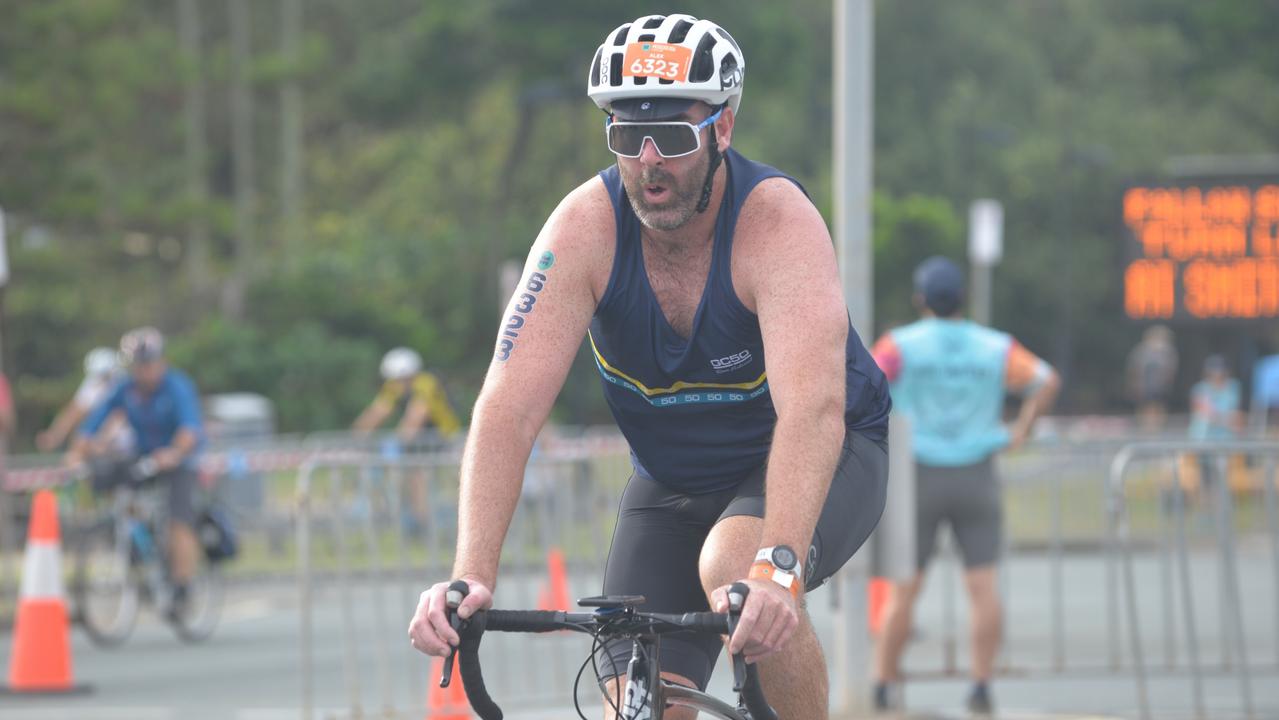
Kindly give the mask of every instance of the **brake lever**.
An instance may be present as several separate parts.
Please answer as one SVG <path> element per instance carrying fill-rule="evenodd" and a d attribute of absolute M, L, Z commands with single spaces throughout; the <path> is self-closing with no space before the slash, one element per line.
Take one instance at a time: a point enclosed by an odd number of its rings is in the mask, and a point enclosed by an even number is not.
<path fill-rule="evenodd" d="M 749 587 L 744 583 L 738 582 L 731 585 L 728 592 L 729 605 L 728 622 L 729 636 L 730 640 L 735 633 L 746 598 L 749 594 Z M 740 693 L 746 682 L 746 663 L 743 653 L 732 654 L 734 685 L 734 693 Z"/>
<path fill-rule="evenodd" d="M 447 613 L 450 627 L 460 635 L 469 622 L 461 618 L 457 611 L 461 603 L 469 593 L 469 586 L 465 581 L 457 580 L 450 584 L 446 594 Z M 444 659 L 439 687 L 447 689 L 450 685 L 456 656 L 458 651 L 458 647 L 451 647 L 450 653 Z"/>

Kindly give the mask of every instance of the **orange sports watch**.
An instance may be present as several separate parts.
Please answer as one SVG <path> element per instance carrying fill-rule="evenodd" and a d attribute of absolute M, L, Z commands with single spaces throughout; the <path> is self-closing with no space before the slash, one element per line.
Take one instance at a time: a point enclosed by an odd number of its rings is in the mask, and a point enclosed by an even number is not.
<path fill-rule="evenodd" d="M 793 549 L 785 545 L 779 545 L 759 550 L 748 574 L 748 579 L 767 579 L 785 587 L 797 601 L 802 589 L 802 569 L 797 555 Z"/>

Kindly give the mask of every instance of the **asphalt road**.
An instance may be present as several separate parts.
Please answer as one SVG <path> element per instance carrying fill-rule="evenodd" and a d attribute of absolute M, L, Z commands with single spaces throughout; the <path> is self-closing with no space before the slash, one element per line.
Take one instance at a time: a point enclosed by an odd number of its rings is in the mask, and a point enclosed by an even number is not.
<path fill-rule="evenodd" d="M 63 697 L 0 697 L 0 718 L 7 720 L 297 720 L 302 717 L 302 672 L 298 594 L 295 585 L 279 582 L 232 588 L 218 632 L 207 644 L 182 645 L 155 616 L 145 615 L 134 636 L 119 650 L 94 648 L 80 630 L 73 634 L 74 673 L 77 682 L 93 685 L 89 694 Z M 1131 670 L 1109 670 L 1109 629 L 1105 613 L 1104 568 L 1098 557 L 1068 557 L 1063 566 L 1062 651 L 1066 672 L 1055 673 L 1051 569 L 1041 556 L 1012 560 L 1008 570 L 1008 638 L 1004 662 L 1008 669 L 994 687 L 1002 718 L 1136 717 L 1136 690 Z M 335 586 L 323 586 L 315 597 L 314 717 L 424 717 L 428 661 L 408 648 L 403 632 L 413 597 L 398 584 L 364 585 L 348 597 L 353 626 L 343 624 L 343 596 Z M 573 674 L 589 645 L 579 636 L 495 637 L 485 640 L 485 666 L 491 691 L 515 719 L 572 718 L 569 696 Z M 954 655 L 960 676 L 947 675 L 945 593 L 960 586 L 943 572 L 933 574 L 917 616 L 917 634 L 906 665 L 917 676 L 906 688 L 907 707 L 920 717 L 963 717 L 966 603 L 957 598 L 958 632 Z M 1257 717 L 1279 718 L 1279 678 L 1274 613 L 1275 591 L 1271 557 L 1261 548 L 1241 555 L 1241 581 L 1249 660 L 1268 669 L 1251 677 Z M 1191 718 L 1189 674 L 1161 667 L 1167 661 L 1158 564 L 1148 557 L 1138 565 L 1139 601 L 1147 658 L 1152 664 L 1150 694 L 1159 718 Z M 1194 557 L 1195 603 L 1205 663 L 1219 664 L 1223 648 L 1215 566 L 1207 556 Z M 1210 718 L 1242 717 L 1243 698 L 1238 677 L 1217 672 L 1205 682 Z M 508 578 L 498 599 L 504 607 L 529 607 L 535 604 L 538 578 Z M 827 589 L 809 598 L 815 626 L 829 649 L 835 629 Z M 722 662 L 711 691 L 727 696 L 726 664 Z M 573 595 L 592 594 L 594 582 L 589 578 L 574 578 Z M 0 660 L 7 669 L 10 635 L 0 635 Z M 1175 658 L 1185 665 L 1185 639 L 1178 639 Z M 347 640 L 360 648 L 352 655 L 343 651 Z M 1127 627 L 1121 625 L 1126 664 Z M 599 717 L 593 702 L 586 715 Z M 399 714 L 383 712 L 389 703 Z"/>

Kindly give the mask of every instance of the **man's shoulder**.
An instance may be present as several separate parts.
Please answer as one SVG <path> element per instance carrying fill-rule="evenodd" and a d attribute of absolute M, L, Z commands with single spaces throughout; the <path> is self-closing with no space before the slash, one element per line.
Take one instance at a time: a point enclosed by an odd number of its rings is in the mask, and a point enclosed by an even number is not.
<path fill-rule="evenodd" d="M 595 238 L 599 232 L 612 229 L 615 225 L 615 212 L 613 202 L 603 181 L 599 176 L 595 176 L 578 186 L 567 194 L 552 213 L 547 225 L 563 232 L 569 238 Z"/>
<path fill-rule="evenodd" d="M 165 382 L 172 387 L 180 390 L 194 393 L 196 389 L 196 385 L 190 376 L 182 370 L 176 368 L 170 367 L 166 374 Z"/>

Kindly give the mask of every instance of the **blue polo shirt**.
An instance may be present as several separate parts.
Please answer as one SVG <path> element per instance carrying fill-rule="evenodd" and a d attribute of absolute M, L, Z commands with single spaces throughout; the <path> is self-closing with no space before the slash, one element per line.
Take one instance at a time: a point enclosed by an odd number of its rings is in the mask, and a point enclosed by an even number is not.
<path fill-rule="evenodd" d="M 169 368 L 156 388 L 151 394 L 143 393 L 131 377 L 116 385 L 105 400 L 93 410 L 81 426 L 80 432 L 86 436 L 95 434 L 114 411 L 123 410 L 135 434 L 138 453 L 144 455 L 172 445 L 175 435 L 183 428 L 190 429 L 203 439 L 203 429 L 198 394 L 192 381 L 182 372 Z"/>

